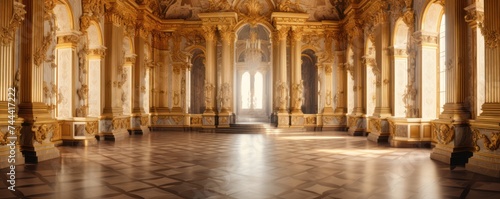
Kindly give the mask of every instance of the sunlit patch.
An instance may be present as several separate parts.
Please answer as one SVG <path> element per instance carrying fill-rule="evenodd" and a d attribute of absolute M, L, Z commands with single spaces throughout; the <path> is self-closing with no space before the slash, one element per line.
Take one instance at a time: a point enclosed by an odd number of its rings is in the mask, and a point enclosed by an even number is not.
<path fill-rule="evenodd" d="M 319 149 L 316 151 L 321 152 L 336 154 L 355 155 L 374 154 L 381 154 L 393 152 L 393 150 L 387 150 L 383 149 L 379 150 L 361 149 Z"/>
<path fill-rule="evenodd" d="M 312 135 L 315 133 L 301 132 L 268 132 L 265 134 L 272 135 Z"/>
<path fill-rule="evenodd" d="M 279 139 L 296 140 L 320 140 L 337 139 L 345 139 L 345 137 L 335 136 L 284 136 L 284 137 L 277 138 Z"/>

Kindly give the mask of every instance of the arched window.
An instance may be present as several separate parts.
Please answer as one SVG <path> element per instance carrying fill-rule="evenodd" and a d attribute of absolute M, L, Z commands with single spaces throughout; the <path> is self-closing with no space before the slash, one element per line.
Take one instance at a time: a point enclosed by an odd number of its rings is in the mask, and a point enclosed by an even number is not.
<path fill-rule="evenodd" d="M 247 72 L 246 72 L 242 75 L 241 84 L 241 103 L 242 109 L 249 109 L 251 105 L 250 97 L 251 95 L 251 90 L 250 86 L 251 86 L 250 78 L 250 74 Z"/>
<path fill-rule="evenodd" d="M 445 15 L 443 14 L 441 18 L 441 21 L 439 29 L 440 30 L 439 35 L 439 57 L 440 61 L 439 66 L 439 81 L 440 79 L 439 88 L 439 99 L 440 113 L 444 112 L 443 111 L 443 107 L 446 101 L 446 30 L 445 19 Z"/>
<path fill-rule="evenodd" d="M 263 75 L 259 72 L 257 72 L 254 77 L 254 94 L 253 98 L 254 102 L 254 108 L 257 109 L 262 109 L 263 107 L 263 80 L 264 82 Z"/>

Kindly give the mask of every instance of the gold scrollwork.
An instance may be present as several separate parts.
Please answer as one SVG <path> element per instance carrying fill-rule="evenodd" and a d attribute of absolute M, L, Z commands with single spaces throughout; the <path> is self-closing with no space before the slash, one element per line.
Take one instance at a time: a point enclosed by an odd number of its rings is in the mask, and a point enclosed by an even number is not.
<path fill-rule="evenodd" d="M 476 152 L 480 151 L 480 148 L 478 144 L 476 143 L 481 139 L 483 139 L 483 144 L 489 151 L 493 151 L 497 150 L 500 146 L 500 132 L 491 132 L 491 135 L 489 139 L 488 136 L 484 134 L 481 134 L 479 130 L 475 128 L 471 128 L 471 129 L 473 133 L 473 141 L 474 147 Z"/>
<path fill-rule="evenodd" d="M 432 123 L 433 129 L 433 133 L 435 137 L 439 144 L 445 144 L 445 145 L 451 142 L 454 138 L 455 133 L 454 132 L 454 126 L 452 125 L 444 124 L 440 124 Z"/>
<path fill-rule="evenodd" d="M 90 122 L 86 122 L 85 129 L 88 135 L 96 135 L 98 131 L 98 123 L 97 121 L 94 121 Z"/>

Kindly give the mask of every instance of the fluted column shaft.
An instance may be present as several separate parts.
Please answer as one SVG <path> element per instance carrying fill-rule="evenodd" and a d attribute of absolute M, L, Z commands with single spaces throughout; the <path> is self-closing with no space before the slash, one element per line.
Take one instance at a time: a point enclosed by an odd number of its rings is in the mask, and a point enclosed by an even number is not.
<path fill-rule="evenodd" d="M 19 97 L 20 101 L 19 110 L 19 116 L 24 118 L 26 120 L 31 120 L 36 118 L 40 119 L 45 118 L 51 118 L 43 101 L 43 59 L 45 55 L 44 52 L 38 52 L 38 50 L 42 48 L 44 35 L 39 31 L 43 32 L 44 26 L 44 1 L 33 1 L 27 0 L 24 1 L 26 13 L 25 19 L 20 29 L 21 35 L 20 58 L 21 58 L 19 63 L 21 76 L 20 81 Z"/>
<path fill-rule="evenodd" d="M 216 32 L 215 26 L 203 26 L 206 45 L 205 72 L 205 84 L 204 88 L 205 96 L 205 107 L 206 105 L 205 113 L 214 113 L 215 109 L 215 94 L 216 70 L 216 43 L 215 30 Z"/>
<path fill-rule="evenodd" d="M 353 58 L 354 78 L 354 84 L 353 88 L 352 88 L 355 93 L 354 106 L 352 114 L 355 115 L 361 115 L 365 113 L 365 109 L 363 100 L 364 98 L 363 86 L 365 81 L 363 69 L 362 57 L 364 56 L 364 52 L 363 48 L 359 48 L 355 46 L 353 46 L 354 60 Z"/>
<path fill-rule="evenodd" d="M 291 113 L 302 113 L 301 107 L 303 103 L 303 92 L 302 67 L 302 61 L 301 57 L 302 51 L 302 41 L 303 31 L 301 27 L 293 27 L 292 32 L 293 39 L 292 42 L 292 87 L 291 91 L 292 101 L 292 108 Z"/>
<path fill-rule="evenodd" d="M 444 106 L 444 110 L 440 117 L 444 119 L 452 119 L 456 121 L 463 121 L 470 118 L 470 113 L 466 108 L 464 104 L 466 100 L 469 81 L 464 81 L 467 75 L 468 53 L 469 49 L 467 45 L 468 41 L 468 24 L 463 20 L 466 14 L 464 9 L 467 5 L 467 0 L 456 0 L 454 1 L 448 1 L 445 3 L 446 23 L 446 58 L 445 62 L 446 68 L 446 103 Z"/>
<path fill-rule="evenodd" d="M 335 51 L 336 67 L 335 67 L 337 71 L 337 82 L 336 80 L 337 87 L 336 100 L 337 100 L 336 104 L 335 113 L 340 113 L 344 114 L 347 113 L 347 72 L 345 69 L 345 51 Z"/>
<path fill-rule="evenodd" d="M 132 69 L 132 84 L 131 82 L 132 88 L 132 115 L 142 114 L 145 112 L 143 106 L 142 106 L 144 98 L 143 97 L 142 90 L 145 86 L 142 80 L 146 73 L 144 45 L 145 45 L 145 39 L 140 34 L 136 34 L 135 41 L 135 54 L 136 52 L 135 63 Z"/>
<path fill-rule="evenodd" d="M 483 111 L 480 116 L 484 118 L 496 118 L 497 122 L 500 115 L 500 43 L 500 1 L 492 0 L 484 0 L 484 26 L 481 31 L 484 36 L 485 42 L 485 75 L 486 73 L 485 82 L 485 102 L 482 107 Z"/>
<path fill-rule="evenodd" d="M 289 91 L 287 76 L 287 39 L 288 35 L 289 27 L 278 27 L 279 47 L 279 59 L 278 76 L 277 74 L 278 80 L 278 96 L 279 109 L 279 113 L 287 113 L 288 105 L 288 96 L 289 98 L 288 89 Z"/>
<path fill-rule="evenodd" d="M 272 82 L 276 83 L 273 86 L 273 112 L 277 112 L 279 109 L 280 104 L 279 103 L 279 96 L 278 92 L 279 92 L 278 86 L 279 78 L 279 67 L 280 63 L 279 54 L 280 50 L 279 41 L 279 31 L 274 31 L 272 37 L 272 51 L 273 57 L 272 64 L 273 62 L 272 69 L 273 77 Z"/>
<path fill-rule="evenodd" d="M 232 67 L 231 60 L 231 43 L 234 42 L 234 33 L 231 26 L 223 25 L 219 25 L 218 28 L 222 38 L 222 66 L 221 70 L 222 75 L 221 80 L 221 88 L 220 88 L 222 104 L 221 109 L 221 113 L 232 113 L 232 81 L 231 70 L 232 72 L 231 65 Z"/>
<path fill-rule="evenodd" d="M 8 92 L 9 88 L 13 87 L 14 73 L 15 73 L 14 68 L 14 36 L 12 33 L 12 38 L 4 41 L 7 43 L 0 42 L 0 67 L 0 74 L 2 77 L 0 80 L 0 90 L 3 90 L 0 93 L 0 101 L 5 102 L 9 101 Z M 12 19 L 13 5 L 14 1 L 0 1 L 0 27 L 8 27 L 10 24 Z M 2 111 L 0 114 L 6 114 L 8 111 Z M 2 110 L 8 108 L 2 106 L 0 109 Z M 2 103 L 2 105 L 7 105 L 7 103 Z M 7 118 L 6 116 L 2 118 Z"/>
<path fill-rule="evenodd" d="M 119 73 L 118 69 L 123 63 L 123 57 L 122 52 L 124 33 L 124 29 L 116 19 L 113 13 L 107 13 L 107 14 L 104 26 L 104 42 L 107 49 L 104 62 L 104 86 L 102 90 L 104 96 L 104 100 L 103 115 L 108 116 L 114 116 L 121 115 L 123 112 L 121 100 L 121 80 L 118 73 Z"/>
<path fill-rule="evenodd" d="M 380 73 L 377 78 L 380 83 L 376 88 L 377 96 L 376 105 L 374 113 L 374 116 L 381 117 L 387 117 L 391 115 L 390 100 L 391 93 L 390 84 L 390 79 L 391 73 L 390 68 L 391 61 L 388 48 L 391 42 L 390 25 L 388 19 L 388 14 L 384 12 L 378 15 L 385 15 L 378 18 L 382 18 L 378 25 L 378 30 L 379 34 L 375 41 L 376 55 L 377 66 L 372 67 L 378 67 L 379 73 Z"/>

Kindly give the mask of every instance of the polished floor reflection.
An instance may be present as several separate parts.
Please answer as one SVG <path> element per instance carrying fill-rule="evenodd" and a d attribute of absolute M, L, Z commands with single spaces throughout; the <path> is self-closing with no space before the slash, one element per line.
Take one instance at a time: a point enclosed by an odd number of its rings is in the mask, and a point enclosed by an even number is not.
<path fill-rule="evenodd" d="M 315 198 L 482 198 L 500 198 L 500 179 L 485 176 L 469 172 L 460 167 L 451 170 L 447 165 L 429 159 L 430 149 L 400 149 L 383 146 L 367 141 L 365 137 L 351 137 L 342 132 L 317 132 L 258 134 L 223 134 L 188 132 L 156 132 L 145 135 L 136 135 L 119 142 L 100 142 L 97 146 L 85 147 L 59 147 L 63 157 L 33 165 L 19 166 L 17 170 L 16 192 L 7 191 L 5 169 L 1 170 L 0 198 L 186 198 L 249 198 L 253 199 L 268 198 L 298 199 Z"/>

